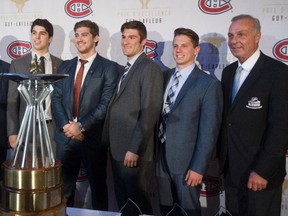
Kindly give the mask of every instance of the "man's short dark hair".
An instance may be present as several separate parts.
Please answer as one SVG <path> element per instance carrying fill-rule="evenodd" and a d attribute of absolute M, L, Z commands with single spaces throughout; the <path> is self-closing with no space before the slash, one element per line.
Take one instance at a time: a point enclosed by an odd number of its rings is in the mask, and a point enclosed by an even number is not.
<path fill-rule="evenodd" d="M 81 27 L 85 27 L 89 28 L 90 32 L 91 33 L 93 37 L 98 36 L 99 36 L 99 26 L 94 22 L 90 20 L 83 20 L 81 21 L 80 21 L 76 23 L 75 23 L 74 27 L 74 31 L 75 33 L 77 29 Z M 96 42 L 96 47 L 98 43 L 99 42 Z"/>
<path fill-rule="evenodd" d="M 31 34 L 35 25 L 40 26 L 41 26 L 45 28 L 45 29 L 48 33 L 49 37 L 52 37 L 53 35 L 53 27 L 51 23 L 46 19 L 42 19 L 36 18 L 38 19 L 34 20 L 31 26 Z"/>
<path fill-rule="evenodd" d="M 175 28 L 174 34 L 174 38 L 179 35 L 185 35 L 190 38 L 191 41 L 194 47 L 194 48 L 198 46 L 199 46 L 199 37 L 197 33 L 190 29 L 186 28 L 177 28 L 176 30 Z"/>
<path fill-rule="evenodd" d="M 133 20 L 134 21 L 130 21 L 125 23 L 121 26 L 121 32 L 122 34 L 125 29 L 134 29 L 138 30 L 138 32 L 140 36 L 140 42 L 141 42 L 145 39 L 147 38 L 147 31 L 146 27 L 143 23 L 139 21 Z"/>

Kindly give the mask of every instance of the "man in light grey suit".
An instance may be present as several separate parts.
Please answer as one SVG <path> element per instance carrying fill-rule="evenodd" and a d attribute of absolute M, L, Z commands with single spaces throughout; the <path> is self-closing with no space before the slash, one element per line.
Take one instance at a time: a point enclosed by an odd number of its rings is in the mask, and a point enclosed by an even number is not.
<path fill-rule="evenodd" d="M 122 36 L 121 44 L 123 53 L 127 58 L 129 67 L 126 67 L 124 72 L 118 84 L 118 87 L 109 106 L 104 128 L 103 137 L 104 141 L 110 144 L 110 149 L 115 188 L 116 197 L 119 209 L 125 204 L 128 198 L 132 199 L 140 208 L 143 214 L 152 214 L 148 191 L 151 187 L 150 185 L 153 172 L 153 168 L 155 128 L 161 109 L 163 90 L 163 76 L 157 64 L 147 57 L 143 50 L 146 43 L 147 32 L 144 24 L 138 21 L 132 21 L 123 24 L 121 28 Z"/>
<path fill-rule="evenodd" d="M 37 61 L 40 63 L 40 57 L 43 56 L 44 60 L 45 70 L 44 68 L 46 74 L 52 74 L 56 73 L 58 67 L 62 61 L 62 60 L 54 56 L 49 53 L 49 46 L 52 41 L 53 35 L 53 26 L 48 20 L 44 19 L 37 19 L 33 21 L 31 28 L 31 32 L 32 52 L 29 54 L 18 59 L 12 60 L 10 68 L 10 73 L 25 73 L 27 74 L 31 72 L 31 66 L 32 62 Z M 15 148 L 18 133 L 26 107 L 26 103 L 24 99 L 17 90 L 18 84 L 12 81 L 9 81 L 9 84 L 7 100 L 7 132 L 9 143 L 12 148 Z M 51 99 L 48 97 L 45 103 L 46 104 L 45 115 L 46 120 L 51 141 L 53 140 L 53 134 L 55 126 L 55 122 L 53 122 L 50 104 Z M 52 147 L 55 152 L 55 144 L 52 142 Z"/>
<path fill-rule="evenodd" d="M 174 31 L 173 48 L 173 55 L 177 67 L 165 73 L 164 78 L 166 85 L 166 90 L 164 94 L 164 104 L 160 123 L 158 148 L 157 149 L 157 177 L 159 184 L 159 191 L 161 210 L 162 214 L 166 215 L 168 211 L 172 209 L 173 204 L 177 203 L 186 211 L 188 215 L 201 215 L 201 208 L 199 198 L 202 181 L 217 140 L 221 121 L 223 96 L 220 82 L 214 77 L 199 69 L 195 63 L 195 58 L 200 51 L 198 35 L 190 29 L 183 28 L 179 28 Z"/>

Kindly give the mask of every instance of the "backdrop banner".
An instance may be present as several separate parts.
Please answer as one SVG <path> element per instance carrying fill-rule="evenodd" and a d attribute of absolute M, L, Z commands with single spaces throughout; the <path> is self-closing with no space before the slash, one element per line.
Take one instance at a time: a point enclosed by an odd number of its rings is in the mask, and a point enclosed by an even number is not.
<path fill-rule="evenodd" d="M 7 62 L 27 54 L 31 51 L 30 34 L 31 22 L 37 18 L 46 18 L 54 25 L 54 37 L 49 49 L 52 54 L 66 60 L 78 55 L 73 41 L 74 35 L 73 28 L 75 23 L 81 20 L 89 19 L 97 23 L 100 28 L 100 41 L 96 49 L 101 55 L 122 65 L 126 64 L 126 57 L 122 54 L 120 42 L 121 38 L 120 28 L 123 23 L 132 20 L 142 21 L 146 25 L 148 32 L 148 39 L 145 49 L 146 54 L 158 64 L 164 70 L 176 66 L 172 57 L 172 42 L 174 30 L 179 27 L 191 28 L 199 34 L 201 51 L 197 57 L 197 63 L 200 67 L 219 79 L 221 78 L 221 73 L 224 67 L 236 60 L 232 55 L 227 45 L 227 32 L 230 24 L 231 18 L 239 14 L 250 14 L 258 18 L 261 23 L 262 38 L 260 42 L 260 49 L 266 54 L 287 64 L 288 64 L 288 0 L 192 0 L 183 0 L 179 1 L 171 0 L 49 0 L 0 0 L 0 58 Z M 219 177 L 217 159 L 212 159 L 201 190 L 201 203 L 203 207 L 203 215 L 231 215 L 225 209 L 223 185 L 223 180 Z M 79 174 L 79 180 L 77 184 L 76 203 L 78 207 L 91 208 L 89 185 L 84 167 Z M 109 205 L 110 210 L 118 210 L 116 206 L 111 177 L 111 169 L 108 165 Z M 282 216 L 288 215 L 288 176 L 283 185 Z M 157 200 L 157 194 L 152 194 L 151 198 Z"/>

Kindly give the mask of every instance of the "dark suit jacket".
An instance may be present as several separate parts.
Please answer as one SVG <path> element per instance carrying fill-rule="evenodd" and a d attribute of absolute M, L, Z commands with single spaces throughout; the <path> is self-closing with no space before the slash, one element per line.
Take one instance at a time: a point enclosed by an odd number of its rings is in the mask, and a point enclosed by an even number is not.
<path fill-rule="evenodd" d="M 118 161 L 123 161 L 127 151 L 129 151 L 139 155 L 143 161 L 152 161 L 154 154 L 155 128 L 161 109 L 163 90 L 163 76 L 158 65 L 146 56 L 143 52 L 138 58 L 130 69 L 128 74 L 122 83 L 119 93 L 115 92 L 108 111 L 103 134 L 103 139 L 105 143 L 110 143 L 111 154 L 114 159 Z"/>
<path fill-rule="evenodd" d="M 251 171 L 254 171 L 268 181 L 268 188 L 281 185 L 285 175 L 285 153 L 288 146 L 288 67 L 284 64 L 269 57 L 261 53 L 258 60 L 238 92 L 233 104 L 231 104 L 231 95 L 234 76 L 238 64 L 236 61 L 224 69 L 222 76 L 222 80 L 224 95 L 224 114 L 222 130 L 220 154 L 220 170 L 223 171 L 226 164 L 228 163 L 233 182 L 239 186 L 247 187 L 248 178 Z"/>
<path fill-rule="evenodd" d="M 195 67 L 182 87 L 177 97 L 173 106 L 168 115 L 168 119 L 166 125 L 166 141 L 165 145 L 159 143 L 160 152 L 165 154 L 167 166 L 171 174 L 185 174 L 189 168 L 190 169 L 198 173 L 203 175 L 208 167 L 208 163 L 216 146 L 216 142 L 219 134 L 222 114 L 223 100 L 223 96 L 220 81 L 214 77 L 201 70 L 195 65 Z M 172 69 L 168 71 L 166 84 L 175 70 L 175 69 Z"/>
<path fill-rule="evenodd" d="M 8 83 L 8 79 L 3 76 L 1 76 L 2 73 L 8 73 L 9 71 L 10 64 L 7 63 L 1 60 L 0 61 L 0 104 L 0 141 L 1 151 L 7 148 L 8 147 L 7 140 L 7 127 L 6 122 L 7 124 L 6 117 L 7 99 Z"/>
<path fill-rule="evenodd" d="M 7 110 L 7 132 L 8 136 L 10 135 L 14 135 L 18 134 L 18 133 L 22 120 L 26 107 L 26 103 L 22 96 L 20 94 L 17 89 L 18 85 L 19 84 L 13 81 L 9 81 L 8 96 L 7 101 L 8 99 Z M 22 57 L 11 61 L 10 72 L 13 73 L 26 73 L 26 74 L 30 73 L 32 56 L 33 55 L 29 54 L 27 55 Z M 57 72 L 57 69 L 60 64 L 62 60 L 50 54 L 52 63 L 52 72 L 53 74 Z"/>
<path fill-rule="evenodd" d="M 104 58 L 97 54 L 86 76 L 80 92 L 78 123 L 79 121 L 85 129 L 85 141 L 90 142 L 95 145 L 100 145 L 102 129 L 108 105 L 117 85 L 118 73 L 116 63 Z M 77 65 L 78 57 L 76 57 L 71 60 L 64 61 L 60 66 L 58 72 L 62 74 L 69 74 L 69 77 L 55 83 L 54 87 L 54 91 L 52 94 L 52 109 L 56 122 L 55 140 L 58 145 L 63 145 L 68 142 L 69 142 L 70 138 L 66 137 L 62 130 L 63 126 L 73 119 L 73 97 L 74 79 Z"/>

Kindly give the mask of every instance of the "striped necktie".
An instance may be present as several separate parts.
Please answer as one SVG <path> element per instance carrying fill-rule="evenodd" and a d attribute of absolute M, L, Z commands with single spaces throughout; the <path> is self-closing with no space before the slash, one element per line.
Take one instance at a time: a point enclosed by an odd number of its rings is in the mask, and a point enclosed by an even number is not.
<path fill-rule="evenodd" d="M 162 117 L 160 124 L 159 131 L 159 135 L 158 135 L 161 141 L 161 143 L 164 143 L 166 140 L 166 125 L 168 117 L 168 115 L 170 112 L 174 104 L 175 100 L 175 93 L 177 88 L 179 84 L 179 80 L 180 76 L 181 76 L 180 71 L 176 71 L 173 75 L 172 79 L 172 83 L 168 91 L 167 96 L 165 102 L 163 106 Z"/>

